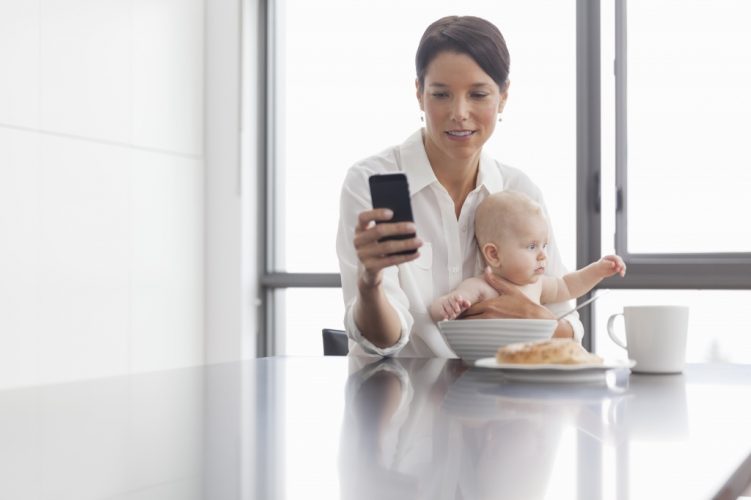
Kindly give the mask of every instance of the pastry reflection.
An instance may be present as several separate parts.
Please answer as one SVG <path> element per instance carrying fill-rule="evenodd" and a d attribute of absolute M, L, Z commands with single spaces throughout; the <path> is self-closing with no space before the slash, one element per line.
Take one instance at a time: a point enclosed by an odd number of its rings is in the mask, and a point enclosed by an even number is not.
<path fill-rule="evenodd" d="M 602 383 L 571 384 L 551 383 L 518 383 L 510 381 L 499 371 L 474 368 L 466 372 L 448 392 L 444 406 L 449 413 L 467 419 L 507 419 L 512 418 L 549 419 L 553 417 L 565 424 L 575 425 L 586 432 L 596 435 L 602 435 L 603 431 L 595 427 L 609 424 L 616 425 L 614 411 L 608 411 L 617 407 L 624 398 L 631 397 L 625 383 L 606 383 L 604 379 Z M 596 422 L 587 415 L 599 415 L 603 413 L 608 417 Z"/>

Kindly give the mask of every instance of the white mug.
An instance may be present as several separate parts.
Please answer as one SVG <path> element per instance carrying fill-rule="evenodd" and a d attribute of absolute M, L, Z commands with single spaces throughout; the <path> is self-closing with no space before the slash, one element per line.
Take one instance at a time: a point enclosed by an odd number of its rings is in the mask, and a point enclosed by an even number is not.
<path fill-rule="evenodd" d="M 660 305 L 658 306 L 630 306 L 624 307 L 623 313 L 618 313 L 610 316 L 607 323 L 608 336 L 619 346 L 627 350 L 629 358 L 637 362 L 631 370 L 635 372 L 658 373 L 680 373 L 684 369 L 689 307 L 673 305 Z M 617 337 L 614 331 L 614 322 L 619 315 L 624 317 L 626 336 L 626 342 Z"/>

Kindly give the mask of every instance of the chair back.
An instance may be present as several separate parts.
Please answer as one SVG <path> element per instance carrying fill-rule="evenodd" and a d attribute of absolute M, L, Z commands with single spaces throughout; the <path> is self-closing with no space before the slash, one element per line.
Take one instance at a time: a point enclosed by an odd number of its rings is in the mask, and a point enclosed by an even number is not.
<path fill-rule="evenodd" d="M 324 356 L 346 356 L 348 353 L 348 338 L 345 331 L 325 328 L 322 331 L 322 335 Z"/>

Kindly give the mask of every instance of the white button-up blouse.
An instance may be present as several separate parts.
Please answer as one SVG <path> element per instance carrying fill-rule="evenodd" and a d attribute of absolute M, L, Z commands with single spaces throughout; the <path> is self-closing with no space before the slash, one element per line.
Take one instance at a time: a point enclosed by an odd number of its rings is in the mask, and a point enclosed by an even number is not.
<path fill-rule="evenodd" d="M 345 306 L 345 328 L 350 339 L 350 351 L 353 355 L 366 353 L 387 356 L 429 357 L 455 357 L 430 317 L 429 308 L 433 300 L 455 288 L 465 279 L 481 273 L 484 266 L 474 237 L 474 213 L 479 203 L 491 193 L 507 189 L 524 192 L 545 207 L 539 188 L 520 170 L 499 163 L 482 153 L 476 187 L 467 197 L 457 220 L 452 199 L 434 175 L 425 150 L 420 129 L 403 143 L 359 162 L 348 170 L 341 192 L 337 247 Z M 376 347 L 361 334 L 354 321 L 354 306 L 358 298 L 357 287 L 358 261 L 353 242 L 358 213 L 372 208 L 368 179 L 371 175 L 401 172 L 407 176 L 417 233 L 423 242 L 418 260 L 384 269 L 383 285 L 386 296 L 400 317 L 402 334 L 396 345 L 383 349 Z M 566 273 L 551 229 L 546 274 L 561 276 Z M 577 313 L 565 317 L 573 326 L 575 337 L 580 340 L 584 333 Z M 572 306 L 568 303 L 546 305 L 555 314 L 562 314 Z"/>

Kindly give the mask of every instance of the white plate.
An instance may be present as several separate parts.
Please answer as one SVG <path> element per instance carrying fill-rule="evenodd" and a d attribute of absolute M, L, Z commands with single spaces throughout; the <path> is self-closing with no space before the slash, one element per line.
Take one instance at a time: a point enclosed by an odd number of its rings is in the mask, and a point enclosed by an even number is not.
<path fill-rule="evenodd" d="M 586 382 L 599 382 L 603 380 L 606 372 L 613 369 L 622 368 L 632 368 L 636 362 L 632 360 L 606 360 L 601 364 L 584 365 L 570 364 L 502 364 L 497 362 L 495 358 L 489 357 L 476 360 L 475 367 L 487 368 L 501 370 L 505 377 L 511 380 L 533 382 L 575 383 Z"/>

